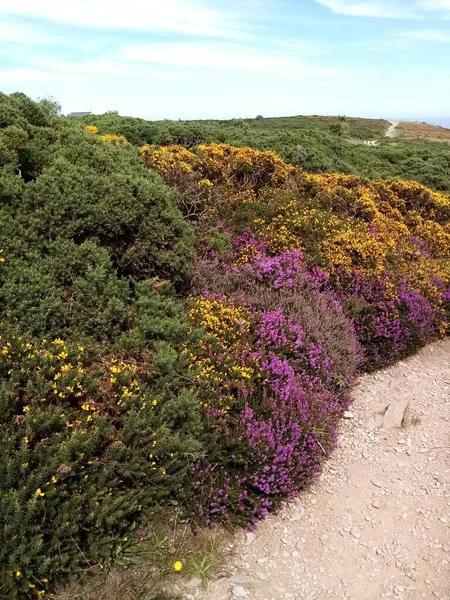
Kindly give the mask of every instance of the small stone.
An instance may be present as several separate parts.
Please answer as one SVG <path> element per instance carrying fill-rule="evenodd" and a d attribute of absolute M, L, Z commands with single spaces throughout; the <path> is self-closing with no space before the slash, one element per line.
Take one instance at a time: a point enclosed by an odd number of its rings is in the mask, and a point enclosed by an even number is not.
<path fill-rule="evenodd" d="M 382 488 L 384 487 L 383 483 L 379 480 L 374 478 L 375 479 L 371 479 L 372 484 L 377 487 Z"/>
<path fill-rule="evenodd" d="M 196 577 L 195 577 L 191 579 L 186 583 L 186 588 L 189 589 L 193 589 L 197 588 L 202 584 L 202 580 L 200 578 Z"/>
<path fill-rule="evenodd" d="M 291 555 L 296 558 L 299 556 L 299 552 L 297 550 L 293 550 L 295 551 L 292 551 Z"/>
<path fill-rule="evenodd" d="M 410 403 L 408 399 L 395 401 L 389 404 L 383 417 L 383 427 L 387 429 L 388 428 L 400 428 L 404 426 L 404 421 L 408 414 Z"/>
<path fill-rule="evenodd" d="M 232 589 L 232 593 L 233 597 L 240 598 L 244 598 L 248 596 L 248 594 L 246 590 L 241 586 L 234 586 Z"/>
<path fill-rule="evenodd" d="M 346 419 L 352 419 L 356 416 L 350 411 L 345 411 L 343 414 L 343 418 Z"/>
<path fill-rule="evenodd" d="M 255 534 L 252 532 L 247 532 L 246 535 L 246 542 L 247 546 L 251 545 L 254 541 L 255 537 Z"/>

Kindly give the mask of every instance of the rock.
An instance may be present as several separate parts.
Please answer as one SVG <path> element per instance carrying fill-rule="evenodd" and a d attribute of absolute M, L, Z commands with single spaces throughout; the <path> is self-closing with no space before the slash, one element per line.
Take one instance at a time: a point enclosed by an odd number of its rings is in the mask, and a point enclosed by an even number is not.
<path fill-rule="evenodd" d="M 252 532 L 247 532 L 246 535 L 246 542 L 248 546 L 252 544 L 255 538 L 255 534 Z"/>
<path fill-rule="evenodd" d="M 372 479 L 371 480 L 372 484 L 377 487 L 382 488 L 384 487 L 383 483 L 379 480 L 374 478 Z"/>
<path fill-rule="evenodd" d="M 406 424 L 404 419 L 408 420 L 408 414 L 410 411 L 410 403 L 408 399 L 398 400 L 399 401 L 392 402 L 388 405 L 383 417 L 383 426 L 385 429 L 394 428 L 403 428 Z"/>
<path fill-rule="evenodd" d="M 248 594 L 246 590 L 241 586 L 234 586 L 232 589 L 232 593 L 233 597 L 238 598 L 244 598 L 248 596 Z"/>
<path fill-rule="evenodd" d="M 187 582 L 185 586 L 188 589 L 193 589 L 197 588 L 202 584 L 202 580 L 200 578 L 196 577 L 194 577 Z"/>
<path fill-rule="evenodd" d="M 345 411 L 343 414 L 343 418 L 346 419 L 352 419 L 356 416 L 350 411 Z"/>

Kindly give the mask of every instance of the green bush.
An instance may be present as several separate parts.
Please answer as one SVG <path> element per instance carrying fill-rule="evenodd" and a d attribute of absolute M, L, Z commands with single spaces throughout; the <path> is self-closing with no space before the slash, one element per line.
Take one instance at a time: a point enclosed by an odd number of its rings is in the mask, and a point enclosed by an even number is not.
<path fill-rule="evenodd" d="M 177 382 L 175 350 L 167 341 L 165 351 L 158 345 L 156 353 L 147 351 L 132 359 L 115 355 L 99 356 L 97 347 L 68 344 L 59 339 L 34 343 L 2 334 L 0 342 L 0 512 L 1 516 L 0 553 L 0 588 L 3 598 L 20 599 L 41 593 L 88 563 L 106 566 L 126 548 L 126 538 L 132 539 L 133 524 L 149 509 L 187 488 L 188 469 L 200 448 L 199 439 L 201 430 L 197 399 Z M 164 380 L 164 355 L 171 357 L 171 384 Z"/>
<path fill-rule="evenodd" d="M 14 600 L 41 597 L 70 575 L 90 564 L 108 565 L 126 555 L 135 525 L 147 511 L 175 496 L 181 502 L 191 467 L 202 446 L 202 427 L 197 399 L 191 389 L 182 352 L 188 325 L 183 303 L 175 293 L 187 284 L 193 256 L 193 234 L 172 200 L 172 194 L 159 177 L 140 167 L 137 148 L 109 144 L 83 130 L 79 124 L 56 118 L 52 102 L 34 103 L 22 94 L 0 95 L 0 438 L 0 596 Z"/>

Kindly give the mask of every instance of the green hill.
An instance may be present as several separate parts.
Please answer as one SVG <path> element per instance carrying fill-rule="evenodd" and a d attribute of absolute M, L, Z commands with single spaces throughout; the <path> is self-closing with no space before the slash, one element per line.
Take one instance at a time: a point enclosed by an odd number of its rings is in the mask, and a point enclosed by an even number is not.
<path fill-rule="evenodd" d="M 303 116 L 271 118 L 239 119 L 216 121 L 147 121 L 143 119 L 113 115 L 92 115 L 83 119 L 85 123 L 98 126 L 102 132 L 124 135 L 131 143 L 140 146 L 148 143 L 162 145 L 179 144 L 188 148 L 200 143 L 220 142 L 236 146 L 247 146 L 262 150 L 274 150 L 285 160 L 312 173 L 337 172 L 375 178 L 398 178 L 415 180 L 441 191 L 450 191 L 450 147 L 437 141 L 420 138 L 407 138 L 401 135 L 393 139 L 384 138 L 389 125 L 389 121 L 341 117 Z M 379 139 L 377 147 L 368 147 L 362 142 L 366 139 Z"/>

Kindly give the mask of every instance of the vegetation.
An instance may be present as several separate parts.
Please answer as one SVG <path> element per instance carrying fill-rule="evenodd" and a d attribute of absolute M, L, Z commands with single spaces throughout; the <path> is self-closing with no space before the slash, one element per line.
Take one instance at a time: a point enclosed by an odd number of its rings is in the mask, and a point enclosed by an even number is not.
<path fill-rule="evenodd" d="M 450 146 L 423 138 L 405 138 L 401 135 L 393 139 L 383 138 L 390 124 L 385 120 L 320 117 L 289 117 L 279 118 L 235 119 L 227 121 L 165 121 L 153 122 L 114 115 L 86 117 L 85 123 L 98 126 L 102 132 L 122 134 L 133 144 L 140 146 L 145 144 L 164 145 L 177 144 L 189 148 L 201 143 L 224 143 L 235 146 L 247 146 L 255 149 L 276 151 L 282 159 L 313 173 L 334 172 L 384 179 L 397 178 L 417 181 L 440 191 L 450 192 Z M 448 130 L 429 126 L 428 138 L 434 139 L 435 133 Z M 367 139 L 380 141 L 376 147 L 367 147 L 362 142 Z"/>
<path fill-rule="evenodd" d="M 0 97 L 0 543 L 0 595 L 13 599 L 44 597 L 75 573 L 94 565 L 105 571 L 114 563 L 131 565 L 138 535 L 145 538 L 153 572 L 187 572 L 206 580 L 214 566 L 214 558 L 168 542 L 162 524 L 171 510 L 195 527 L 229 523 L 249 527 L 314 481 L 336 442 L 339 419 L 350 404 L 350 391 L 360 372 L 386 366 L 448 331 L 450 320 L 450 198 L 413 181 L 364 179 L 355 176 L 307 172 L 271 151 L 191 139 L 189 143 L 135 146 L 141 125 L 156 137 L 166 126 L 108 116 L 86 124 L 59 117 L 52 102 L 34 103 L 21 93 Z M 322 131 L 292 133 L 351 147 L 351 143 L 328 133 L 336 121 L 326 120 Z M 258 118 L 253 125 L 234 123 L 230 131 L 265 137 L 267 119 Z M 188 134 L 221 131 L 221 124 L 179 125 Z M 361 124 L 345 119 L 351 135 Z M 147 535 L 138 534 L 138 524 L 146 523 Z M 148 597 L 148 582 L 138 589 Z"/>

